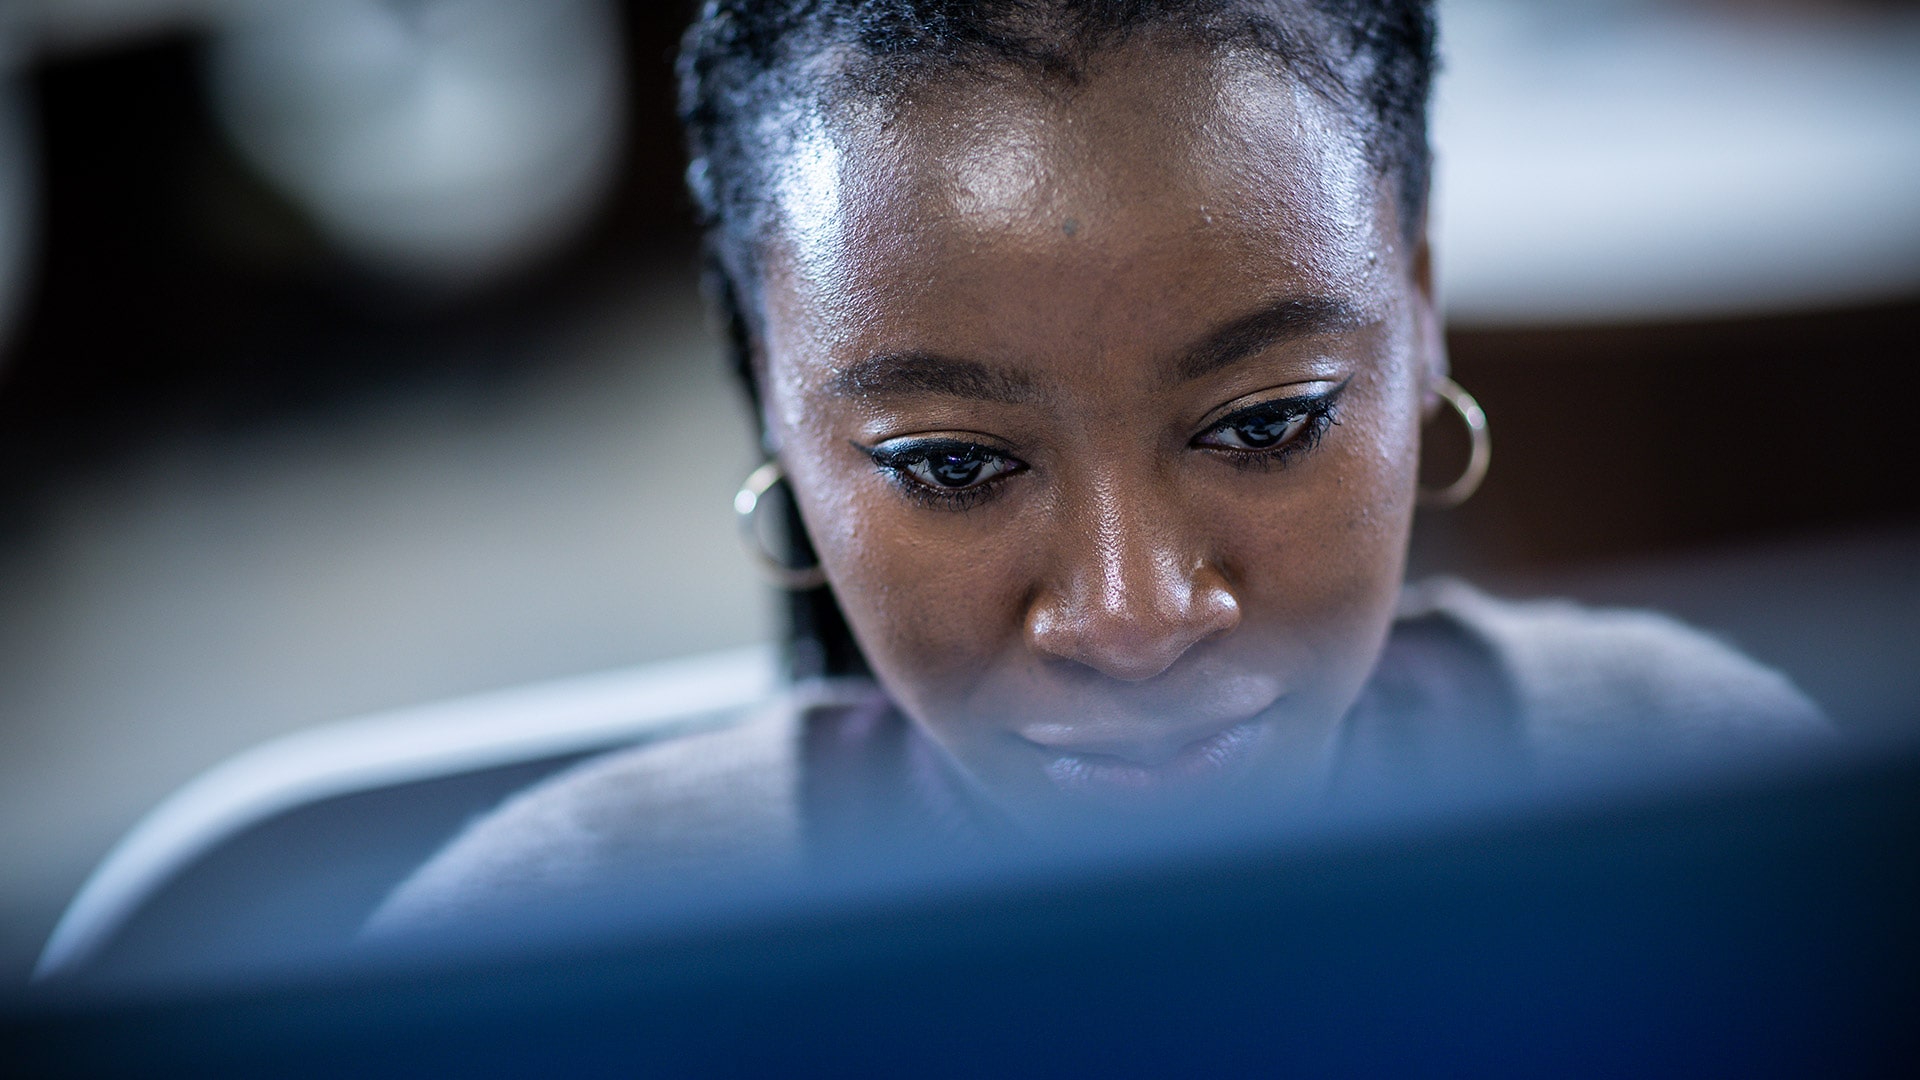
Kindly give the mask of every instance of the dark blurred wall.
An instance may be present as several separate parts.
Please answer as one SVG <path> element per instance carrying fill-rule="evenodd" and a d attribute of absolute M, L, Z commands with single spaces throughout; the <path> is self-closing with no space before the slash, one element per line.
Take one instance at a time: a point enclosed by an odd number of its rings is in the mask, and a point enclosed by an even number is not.
<path fill-rule="evenodd" d="M 1664 325 L 1501 329 L 1455 328 L 1448 337 L 1455 377 L 1484 404 L 1495 436 L 1495 463 L 1482 490 L 1459 510 L 1425 516 L 1419 561 L 1430 569 L 1469 573 L 1491 569 L 1529 570 L 1732 544 L 1745 540 L 1912 522 L 1920 516 L 1920 483 L 1910 410 L 1920 383 L 1920 303 L 1909 301 L 1853 310 Z"/>

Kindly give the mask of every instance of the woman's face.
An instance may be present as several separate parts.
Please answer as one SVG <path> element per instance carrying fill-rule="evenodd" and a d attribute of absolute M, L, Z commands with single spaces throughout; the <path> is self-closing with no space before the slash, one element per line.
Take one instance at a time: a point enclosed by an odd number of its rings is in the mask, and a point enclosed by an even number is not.
<path fill-rule="evenodd" d="M 1422 249 L 1402 244 L 1389 189 L 1368 166 L 1350 118 L 1264 63 L 1158 46 L 1148 40 L 1106 55 L 1076 84 L 980 78 L 929 85 L 885 110 L 804 121 L 775 186 L 778 223 L 765 252 L 763 362 L 766 422 L 831 585 L 882 685 L 985 793 L 1022 817 L 1075 808 L 1151 808 L 1239 790 L 1283 799 L 1312 791 L 1323 775 L 1335 732 L 1378 657 L 1400 584 L 1414 492 L 1421 402 L 1443 364 Z"/>

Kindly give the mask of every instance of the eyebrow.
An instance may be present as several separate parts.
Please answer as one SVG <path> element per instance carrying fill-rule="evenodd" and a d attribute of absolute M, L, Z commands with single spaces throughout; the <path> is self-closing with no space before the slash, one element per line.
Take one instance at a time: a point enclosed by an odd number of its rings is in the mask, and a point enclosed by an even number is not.
<path fill-rule="evenodd" d="M 1027 373 L 924 351 L 877 353 L 837 370 L 830 385 L 834 393 L 847 398 L 883 398 L 931 394 L 1008 404 L 1029 404 L 1040 395 Z M 1220 326 L 1182 354 L 1172 370 L 1176 383 L 1193 380 L 1238 363 L 1283 342 L 1317 334 L 1358 328 L 1371 322 L 1356 307 L 1344 301 L 1318 296 L 1288 296 Z"/>
<path fill-rule="evenodd" d="M 993 367 L 974 361 L 915 351 L 879 354 L 862 359 L 838 371 L 831 382 L 835 394 L 851 397 L 896 397 L 927 393 L 1010 404 L 1030 403 L 1039 396 L 1031 379 L 1022 372 Z"/>
<path fill-rule="evenodd" d="M 1259 310 L 1223 324 L 1181 355 L 1173 369 L 1174 381 L 1181 382 L 1196 379 L 1236 364 L 1284 342 L 1319 334 L 1360 328 L 1374 321 L 1349 302 L 1321 296 L 1287 296 L 1274 301 Z"/>

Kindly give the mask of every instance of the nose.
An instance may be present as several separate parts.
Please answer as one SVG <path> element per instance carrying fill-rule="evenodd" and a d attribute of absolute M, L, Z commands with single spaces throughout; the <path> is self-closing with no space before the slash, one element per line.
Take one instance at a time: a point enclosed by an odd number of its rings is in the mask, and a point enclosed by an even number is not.
<path fill-rule="evenodd" d="M 1052 572 L 1037 590 L 1027 612 L 1026 631 L 1030 646 L 1044 655 L 1072 661 L 1121 681 L 1149 680 L 1167 670 L 1197 642 L 1238 626 L 1241 608 L 1223 572 L 1208 555 L 1205 540 L 1177 508 L 1109 489 L 1100 492 L 1056 535 Z"/>

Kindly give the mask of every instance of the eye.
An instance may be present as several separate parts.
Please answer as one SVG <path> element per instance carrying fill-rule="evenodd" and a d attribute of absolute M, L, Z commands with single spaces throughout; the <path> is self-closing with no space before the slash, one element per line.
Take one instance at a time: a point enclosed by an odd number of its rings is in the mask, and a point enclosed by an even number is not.
<path fill-rule="evenodd" d="M 1263 401 L 1238 409 L 1206 429 L 1192 441 L 1195 447 L 1215 452 L 1233 464 L 1254 467 L 1276 467 L 1314 449 L 1331 425 L 1338 423 L 1336 405 L 1347 384 L 1343 382 L 1323 393 Z"/>
<path fill-rule="evenodd" d="M 1306 429 L 1312 417 L 1306 410 L 1289 412 L 1267 409 L 1237 414 L 1207 432 L 1198 440 L 1202 445 L 1215 446 L 1229 449 L 1258 451 L 1271 449 L 1293 441 Z"/>
<path fill-rule="evenodd" d="M 1009 455 L 986 446 L 957 440 L 916 438 L 895 440 L 872 447 L 861 447 L 879 467 L 893 474 L 896 479 L 917 489 L 917 493 L 937 498 L 951 499 L 977 492 L 996 481 L 1024 470 L 1027 466 Z"/>
<path fill-rule="evenodd" d="M 954 490 L 974 487 L 1012 471 L 1013 463 L 1002 455 L 981 452 L 977 447 L 962 450 L 935 452 L 904 462 L 905 470 L 915 479 L 931 487 Z"/>

